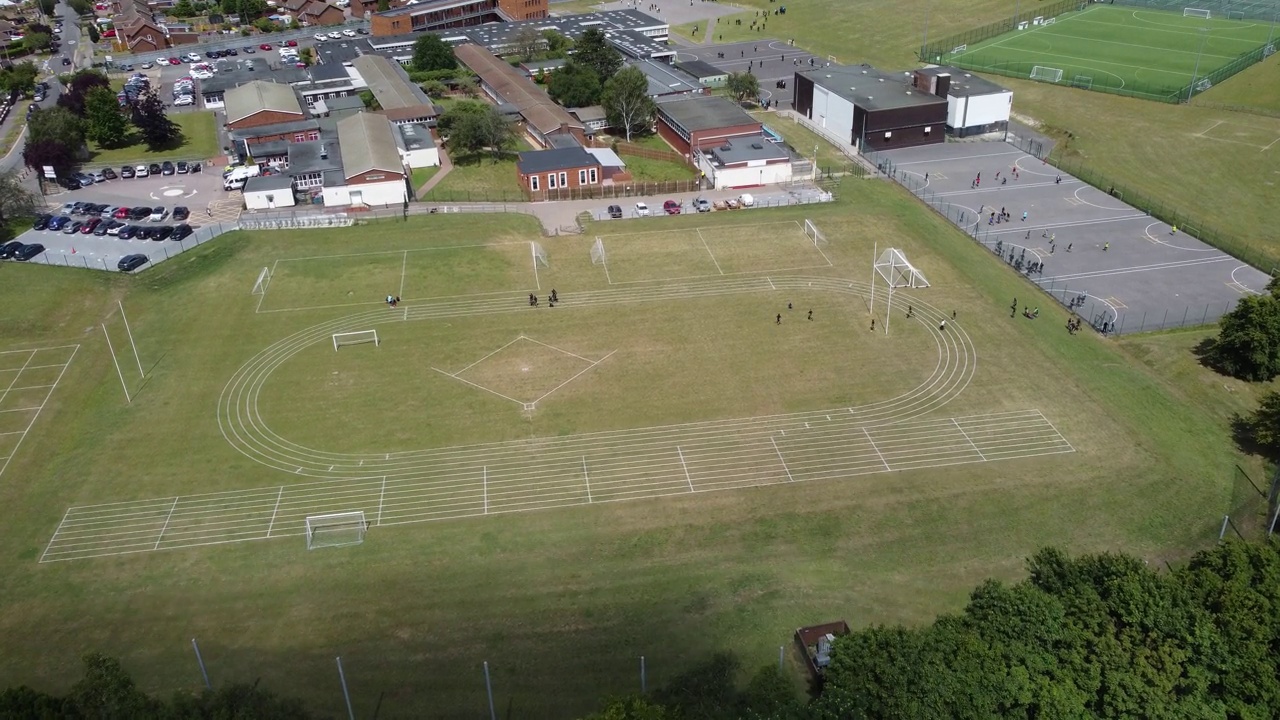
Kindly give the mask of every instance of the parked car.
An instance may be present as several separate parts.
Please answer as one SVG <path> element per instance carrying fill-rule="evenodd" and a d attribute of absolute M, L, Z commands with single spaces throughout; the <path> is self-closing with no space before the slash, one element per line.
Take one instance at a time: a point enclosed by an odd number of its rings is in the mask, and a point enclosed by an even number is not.
<path fill-rule="evenodd" d="M 73 220 L 65 225 L 64 225 L 61 231 L 64 234 L 70 235 L 78 233 L 83 226 L 84 222 L 77 220 Z"/>
<path fill-rule="evenodd" d="M 131 209 L 123 206 L 116 209 L 115 213 L 113 213 L 113 218 L 119 220 L 124 220 L 130 218 Z"/>
<path fill-rule="evenodd" d="M 357 28 L 356 32 L 361 35 L 367 35 L 369 34 L 369 30 L 365 28 L 361 27 L 362 28 Z"/>
<path fill-rule="evenodd" d="M 193 62 L 199 62 L 201 59 L 199 55 L 193 52 L 194 53 L 188 53 L 185 57 L 188 61 Z"/>
<path fill-rule="evenodd" d="M 25 245 L 18 241 L 11 241 L 0 246 L 0 259 L 12 259 L 15 253 Z"/>
<path fill-rule="evenodd" d="M 140 67 L 143 69 L 151 69 L 155 66 L 152 62 L 148 61 L 141 64 Z"/>
<path fill-rule="evenodd" d="M 341 39 L 342 35 L 339 31 L 330 31 L 327 36 L 331 39 Z"/>
<path fill-rule="evenodd" d="M 321 33 L 317 33 L 313 36 L 317 42 L 324 42 L 328 39 L 327 36 Z"/>
<path fill-rule="evenodd" d="M 186 161 L 178 161 L 176 164 L 176 172 L 179 174 L 185 174 L 189 173 L 190 169 L 190 164 Z"/>
<path fill-rule="evenodd" d="M 95 236 L 102 237 L 107 235 L 109 230 L 116 225 L 119 221 L 111 220 L 103 220 L 94 229 L 92 234 Z"/>
<path fill-rule="evenodd" d="M 122 166 L 120 173 L 120 177 L 124 179 L 131 179 L 135 177 L 135 171 L 133 167 L 129 166 Z"/>
<path fill-rule="evenodd" d="M 151 213 L 151 208 L 143 206 L 145 207 L 136 207 L 131 210 L 128 218 L 136 221 L 145 219 L 149 217 Z"/>
<path fill-rule="evenodd" d="M 635 205 L 635 210 L 638 216 L 645 217 L 650 216 L 650 211 L 646 203 L 642 202 L 637 202 Z"/>
<path fill-rule="evenodd" d="M 273 49 L 272 45 L 267 43 L 263 43 L 258 48 L 264 51 L 270 51 Z"/>
<path fill-rule="evenodd" d="M 138 165 L 135 169 L 135 173 L 136 177 L 141 178 L 145 178 L 149 176 L 149 169 L 147 165 Z"/>
<path fill-rule="evenodd" d="M 150 222 L 161 222 L 168 216 L 168 212 L 164 206 L 158 206 L 153 208 L 148 218 Z"/>
<path fill-rule="evenodd" d="M 113 180 L 118 179 L 118 176 L 114 169 L 107 167 L 102 170 L 101 173 L 105 178 L 109 180 Z"/>
<path fill-rule="evenodd" d="M 609 216 L 614 219 L 621 219 L 623 216 L 623 211 L 619 205 L 609 205 L 608 210 Z"/>
<path fill-rule="evenodd" d="M 59 231 L 69 223 L 71 222 L 71 218 L 66 215 L 61 215 L 50 220 L 46 227 L 47 230 L 54 231 Z"/>
<path fill-rule="evenodd" d="M 46 250 L 44 245 L 37 243 L 24 245 L 14 253 L 13 258 L 18 261 L 27 261 L 41 254 Z"/>
<path fill-rule="evenodd" d="M 174 66 L 181 65 L 182 63 L 180 59 L 176 57 L 170 57 L 167 61 L 169 65 Z"/>
<path fill-rule="evenodd" d="M 70 58 L 63 57 L 61 62 L 63 66 L 69 66 L 73 63 L 72 62 Z"/>
<path fill-rule="evenodd" d="M 130 272 L 147 263 L 148 259 L 146 255 L 140 254 L 132 254 L 124 256 L 120 259 L 117 266 L 119 271 Z"/>
<path fill-rule="evenodd" d="M 256 49 L 252 47 L 248 46 L 247 46 L 243 48 L 243 52 L 247 54 L 254 54 L 256 53 Z"/>
<path fill-rule="evenodd" d="M 184 221 L 188 219 L 190 214 L 189 209 L 184 206 L 177 206 L 173 209 L 171 217 L 175 221 Z"/>
<path fill-rule="evenodd" d="M 295 40 L 290 40 L 285 41 L 284 45 L 288 47 L 297 47 L 299 43 Z"/>
<path fill-rule="evenodd" d="M 134 225 L 125 225 L 117 234 L 117 238 L 128 240 L 134 237 L 139 229 L 139 227 Z"/>
<path fill-rule="evenodd" d="M 710 202 L 704 198 L 699 197 L 694 200 L 694 205 L 698 213 L 711 212 L 712 210 L 712 206 Z"/>
<path fill-rule="evenodd" d="M 161 173 L 166 176 L 172 175 L 176 173 L 176 168 L 173 162 L 169 161 L 163 161 Z"/>
<path fill-rule="evenodd" d="M 676 215 L 681 214 L 682 208 L 680 203 L 674 200 L 668 200 L 664 202 L 663 207 L 664 212 L 669 215 Z"/>
<path fill-rule="evenodd" d="M 105 175 L 102 171 L 99 171 L 90 175 L 95 183 L 99 183 L 106 182 L 107 179 Z"/>
<path fill-rule="evenodd" d="M 129 225 L 121 221 L 115 219 L 113 226 L 112 224 L 105 233 L 109 236 L 118 237 L 120 232 Z"/>
<path fill-rule="evenodd" d="M 92 176 L 85 173 L 78 173 L 73 176 L 79 183 L 81 187 L 88 187 L 94 184 L 95 180 Z"/>
<path fill-rule="evenodd" d="M 151 175 L 160 175 L 162 171 L 162 166 L 158 163 L 152 163 L 148 165 L 148 170 Z"/>
<path fill-rule="evenodd" d="M 342 35 L 349 37 L 356 37 L 357 33 L 351 29 L 347 29 L 342 31 Z"/>
<path fill-rule="evenodd" d="M 754 198 L 751 194 L 744 194 L 738 197 L 738 201 L 741 207 L 753 207 L 755 203 Z"/>
<path fill-rule="evenodd" d="M 40 214 L 34 221 L 32 229 L 38 231 L 46 228 L 50 220 L 52 220 L 54 216 L 47 214 Z"/>
<path fill-rule="evenodd" d="M 83 222 L 80 227 L 79 233 L 87 235 L 92 234 L 97 227 L 102 222 L 101 218 L 92 218 Z"/>
<path fill-rule="evenodd" d="M 153 228 L 146 226 L 138 226 L 133 237 L 140 240 L 149 240 Z"/>
<path fill-rule="evenodd" d="M 174 227 L 173 233 L 170 237 L 171 240 L 178 241 L 182 240 L 192 235 L 193 231 L 190 225 L 184 223 Z"/>
<path fill-rule="evenodd" d="M 190 95 L 180 95 L 174 99 L 173 105 L 176 107 L 190 106 L 194 105 L 194 98 Z"/>
<path fill-rule="evenodd" d="M 167 239 L 173 234 L 173 227 L 166 225 L 153 229 L 150 239 L 154 241 L 162 241 Z"/>

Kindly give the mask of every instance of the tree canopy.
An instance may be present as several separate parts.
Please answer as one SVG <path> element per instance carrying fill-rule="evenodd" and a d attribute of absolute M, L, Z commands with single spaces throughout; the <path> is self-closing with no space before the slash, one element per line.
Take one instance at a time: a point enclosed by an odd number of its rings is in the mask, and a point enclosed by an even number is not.
<path fill-rule="evenodd" d="M 571 58 L 571 62 L 587 66 L 594 70 L 599 81 L 602 85 L 621 68 L 623 61 L 621 54 L 609 44 L 603 32 L 599 29 L 593 27 L 584 32 L 575 45 L 575 52 Z"/>
<path fill-rule="evenodd" d="M 753 73 L 745 72 L 734 72 L 729 74 L 726 84 L 727 89 L 732 93 L 737 101 L 741 102 L 748 98 L 758 98 L 760 93 L 758 79 Z"/>
<path fill-rule="evenodd" d="M 1206 360 L 1215 368 L 1229 375 L 1251 381 L 1268 381 L 1280 374 L 1280 287 L 1274 279 L 1268 286 L 1266 294 L 1242 296 L 1236 308 L 1219 319 L 1220 333 L 1207 352 Z"/>
<path fill-rule="evenodd" d="M 424 33 L 414 44 L 412 63 L 412 69 L 419 71 L 451 70 L 457 67 L 457 62 L 452 48 L 439 37 L 430 33 Z"/>
<path fill-rule="evenodd" d="M 488 151 L 496 162 L 515 145 L 516 135 L 514 126 L 493 106 L 477 102 L 461 102 L 441 116 L 438 124 L 448 135 L 447 143 L 451 149 L 463 154 L 476 154 Z"/>
<path fill-rule="evenodd" d="M 56 105 L 67 109 L 74 114 L 83 117 L 85 113 L 86 99 L 89 92 L 96 88 L 102 88 L 110 90 L 110 82 L 104 73 L 96 70 L 80 70 L 73 74 L 66 84 L 67 90 L 61 94 Z M 116 93 L 112 92 L 113 99 Z"/>
<path fill-rule="evenodd" d="M 625 130 L 626 141 L 631 141 L 633 134 L 647 132 L 651 129 L 657 106 L 648 94 L 648 79 L 637 67 L 627 67 L 615 73 L 605 84 L 601 93 L 601 101 L 612 128 Z"/>
<path fill-rule="evenodd" d="M 128 135 L 128 122 L 121 110 L 116 94 L 108 88 L 96 87 L 89 91 L 84 100 L 86 128 L 86 137 L 105 149 L 124 145 Z"/>
<path fill-rule="evenodd" d="M 132 121 L 151 150 L 166 149 L 180 143 L 182 137 L 181 128 L 167 116 L 164 104 L 154 88 L 150 88 L 137 97 L 132 104 Z"/>
<path fill-rule="evenodd" d="M 550 97 L 563 106 L 573 108 L 591 106 L 598 102 L 601 91 L 600 81 L 593 69 L 581 64 L 570 62 L 564 67 L 552 73 L 547 85 L 547 90 Z"/>

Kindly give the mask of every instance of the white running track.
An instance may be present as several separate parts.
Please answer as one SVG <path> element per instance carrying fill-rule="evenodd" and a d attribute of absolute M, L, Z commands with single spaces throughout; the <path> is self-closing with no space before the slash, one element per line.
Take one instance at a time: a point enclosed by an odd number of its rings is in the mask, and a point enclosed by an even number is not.
<path fill-rule="evenodd" d="M 1070 452 L 1074 449 L 1037 409 L 951 418 L 925 418 L 965 390 L 976 370 L 976 354 L 961 325 L 912 295 L 916 318 L 938 342 L 938 361 L 932 373 L 915 388 L 899 396 L 864 406 L 395 453 L 334 453 L 303 447 L 273 433 L 257 411 L 258 393 L 273 371 L 297 352 L 338 332 L 392 322 L 538 310 L 522 305 L 523 298 L 440 302 L 389 313 L 384 307 L 323 323 L 277 341 L 246 363 L 227 384 L 219 401 L 218 422 L 227 440 L 236 450 L 265 465 L 317 480 L 271 487 L 73 507 L 66 512 L 40 561 L 46 562 L 303 535 L 305 516 L 363 509 L 372 527 L 804 481 Z M 866 296 L 868 284 L 830 278 L 760 277 L 598 291 L 562 300 L 562 308 L 792 290 L 823 290 Z"/>

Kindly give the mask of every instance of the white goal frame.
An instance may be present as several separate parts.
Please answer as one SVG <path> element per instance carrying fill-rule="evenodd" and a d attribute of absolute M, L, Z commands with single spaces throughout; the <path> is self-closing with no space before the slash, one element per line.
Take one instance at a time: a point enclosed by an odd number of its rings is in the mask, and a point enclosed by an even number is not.
<path fill-rule="evenodd" d="M 1205 9 L 1186 7 L 1183 12 L 1183 17 L 1195 17 L 1205 19 L 1211 19 L 1211 10 Z"/>
<path fill-rule="evenodd" d="M 1037 65 L 1032 68 L 1029 78 L 1033 80 L 1039 80 L 1056 83 L 1061 81 L 1063 74 L 1063 69 Z"/>
<path fill-rule="evenodd" d="M 819 248 L 827 246 L 828 242 L 822 233 L 811 220 L 806 218 L 803 224 L 803 230 L 805 235 L 813 243 L 815 247 Z"/>
<path fill-rule="evenodd" d="M 1050 25 L 1056 23 L 1056 17 L 1051 17 L 1044 20 L 1041 24 L 1044 26 Z"/>
<path fill-rule="evenodd" d="M 308 550 L 326 547 L 338 547 L 362 544 L 369 525 L 362 510 L 344 512 L 307 516 L 305 520 L 306 540 Z"/>
<path fill-rule="evenodd" d="M 596 237 L 594 242 L 590 250 L 591 261 L 593 265 L 603 265 L 607 263 L 607 253 L 603 244 L 602 238 Z"/>
<path fill-rule="evenodd" d="M 887 284 L 888 298 L 884 321 L 882 326 L 885 334 L 889 334 L 893 295 L 896 287 L 918 288 L 930 286 L 922 273 L 911 264 L 900 250 L 890 247 L 877 255 L 878 243 L 873 249 L 873 264 L 871 281 L 870 312 L 874 318 L 875 287 L 881 279 Z"/>
<path fill-rule="evenodd" d="M 363 330 L 361 331 L 353 331 L 333 334 L 332 337 L 335 353 L 341 345 L 351 345 L 372 342 L 377 346 L 380 346 L 380 341 L 378 336 L 376 330 Z"/>
<path fill-rule="evenodd" d="M 260 272 L 252 291 L 252 295 L 264 295 L 268 288 L 271 277 L 270 267 L 263 267 Z"/>
<path fill-rule="evenodd" d="M 530 241 L 531 255 L 536 268 L 539 266 L 545 268 L 549 267 L 549 262 L 547 254 L 544 248 L 537 241 Z"/>

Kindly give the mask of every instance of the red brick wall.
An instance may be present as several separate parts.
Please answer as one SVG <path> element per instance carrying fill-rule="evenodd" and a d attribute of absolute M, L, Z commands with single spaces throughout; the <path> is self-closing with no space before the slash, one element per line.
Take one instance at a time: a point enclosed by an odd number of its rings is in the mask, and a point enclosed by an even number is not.
<path fill-rule="evenodd" d="M 497 0 L 498 7 L 509 17 L 516 20 L 540 19 L 548 16 L 548 0 Z"/>
<path fill-rule="evenodd" d="M 557 176 L 556 189 L 599 186 L 604 178 L 603 169 L 598 166 L 584 166 L 580 168 L 563 169 L 554 171 Z M 537 175 L 539 186 L 537 192 L 541 193 L 550 189 L 547 177 L 551 172 L 542 172 L 530 174 L 519 173 L 520 185 L 527 191 L 532 191 L 530 179 L 531 175 Z M 579 170 L 587 171 L 587 183 L 580 184 L 578 179 Z M 597 181 L 593 185 L 590 181 L 590 169 L 595 167 L 597 174 Z M 561 186 L 558 176 L 562 172 L 566 173 L 566 184 Z"/>
<path fill-rule="evenodd" d="M 690 153 L 690 145 L 673 129 L 660 117 L 657 123 L 657 133 L 672 146 L 678 152 L 686 156 Z"/>
<path fill-rule="evenodd" d="M 274 111 L 261 111 L 241 120 L 228 124 L 228 128 L 237 130 L 295 121 L 305 119 L 302 114 L 285 113 Z"/>
<path fill-rule="evenodd" d="M 342 10 L 334 6 L 330 5 L 318 16 L 314 16 L 308 15 L 306 19 L 310 26 L 328 26 L 342 24 L 345 20 Z"/>
<path fill-rule="evenodd" d="M 724 140 L 731 138 L 756 135 L 761 134 L 761 127 L 758 122 L 750 124 L 693 132 L 693 145 L 699 148 L 713 147 L 722 144 Z"/>

